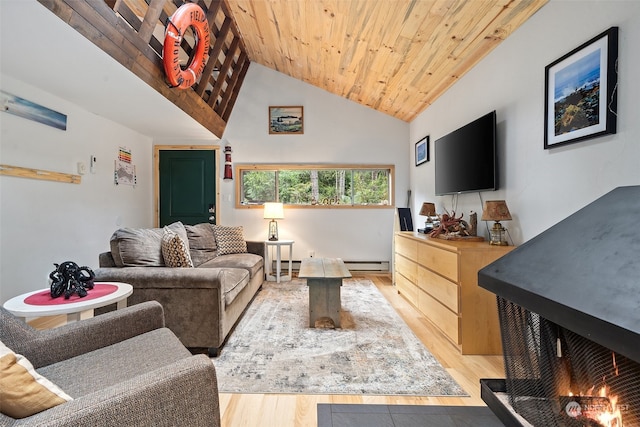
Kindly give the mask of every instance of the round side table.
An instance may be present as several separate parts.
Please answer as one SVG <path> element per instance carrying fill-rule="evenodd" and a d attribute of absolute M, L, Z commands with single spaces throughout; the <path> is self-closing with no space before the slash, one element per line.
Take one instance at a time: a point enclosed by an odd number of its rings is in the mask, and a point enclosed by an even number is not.
<path fill-rule="evenodd" d="M 63 296 L 56 298 L 51 298 L 49 288 L 39 290 L 19 295 L 5 302 L 3 306 L 10 312 L 24 321 L 28 318 L 66 314 L 68 322 L 73 322 L 85 318 L 93 316 L 93 310 L 113 303 L 117 303 L 117 310 L 127 306 L 127 299 L 133 292 L 133 288 L 130 284 L 118 282 L 95 282 L 94 289 L 88 290 L 88 295 L 82 298 L 74 294 L 66 301 Z"/>

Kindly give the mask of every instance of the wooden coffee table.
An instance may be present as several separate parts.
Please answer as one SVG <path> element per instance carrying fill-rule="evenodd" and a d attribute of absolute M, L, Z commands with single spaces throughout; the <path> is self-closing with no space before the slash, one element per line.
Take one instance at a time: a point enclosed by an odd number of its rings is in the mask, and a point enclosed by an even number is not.
<path fill-rule="evenodd" d="M 343 278 L 348 278 L 352 277 L 349 271 L 345 266 L 342 260 L 338 258 L 305 258 L 302 261 L 298 277 L 307 279 L 307 284 L 309 287 L 309 327 L 314 328 L 317 319 L 327 318 L 333 321 L 334 327 L 340 327 L 340 315 L 341 303 L 340 290 Z"/>
<path fill-rule="evenodd" d="M 130 284 L 118 282 L 96 282 L 94 288 L 88 291 L 88 295 L 82 298 L 74 294 L 69 300 L 65 300 L 63 296 L 56 298 L 51 298 L 49 288 L 39 290 L 19 295 L 5 302 L 4 308 L 25 321 L 29 318 L 67 314 L 67 323 L 93 316 L 93 309 L 116 303 L 119 309 L 127 306 L 126 300 L 134 291 Z"/>

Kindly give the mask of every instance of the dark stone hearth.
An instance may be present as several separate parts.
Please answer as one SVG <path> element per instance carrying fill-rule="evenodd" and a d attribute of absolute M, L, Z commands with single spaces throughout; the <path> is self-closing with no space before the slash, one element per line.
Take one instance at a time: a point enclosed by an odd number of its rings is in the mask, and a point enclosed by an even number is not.
<path fill-rule="evenodd" d="M 375 426 L 386 427 L 442 427 L 447 426 L 500 427 L 504 426 L 499 419 L 486 407 L 436 406 L 407 405 L 343 404 L 318 404 L 318 427 L 371 427 Z"/>

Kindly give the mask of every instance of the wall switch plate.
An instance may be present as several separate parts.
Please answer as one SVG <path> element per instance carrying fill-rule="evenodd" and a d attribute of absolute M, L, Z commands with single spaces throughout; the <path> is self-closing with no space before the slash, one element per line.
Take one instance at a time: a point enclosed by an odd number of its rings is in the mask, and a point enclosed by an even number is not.
<path fill-rule="evenodd" d="M 78 162 L 77 165 L 77 171 L 79 175 L 83 175 L 86 174 L 87 170 L 87 168 L 86 163 L 82 162 Z"/>

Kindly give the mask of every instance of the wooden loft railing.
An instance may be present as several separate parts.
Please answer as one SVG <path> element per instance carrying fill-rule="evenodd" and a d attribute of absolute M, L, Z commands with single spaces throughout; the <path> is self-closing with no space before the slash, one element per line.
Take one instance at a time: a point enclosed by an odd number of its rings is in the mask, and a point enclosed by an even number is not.
<path fill-rule="evenodd" d="M 165 24 L 169 16 L 183 4 L 183 0 L 37 0 L 42 4 L 149 85 L 192 117 L 215 135 L 221 137 L 250 63 L 246 50 L 228 7 L 223 0 L 196 0 L 207 16 L 210 28 L 210 54 L 201 77 L 191 88 L 185 90 L 170 88 L 166 80 L 162 60 L 162 51 Z M 191 56 L 195 44 L 186 37 L 182 43 L 180 56 L 186 62 Z"/>

